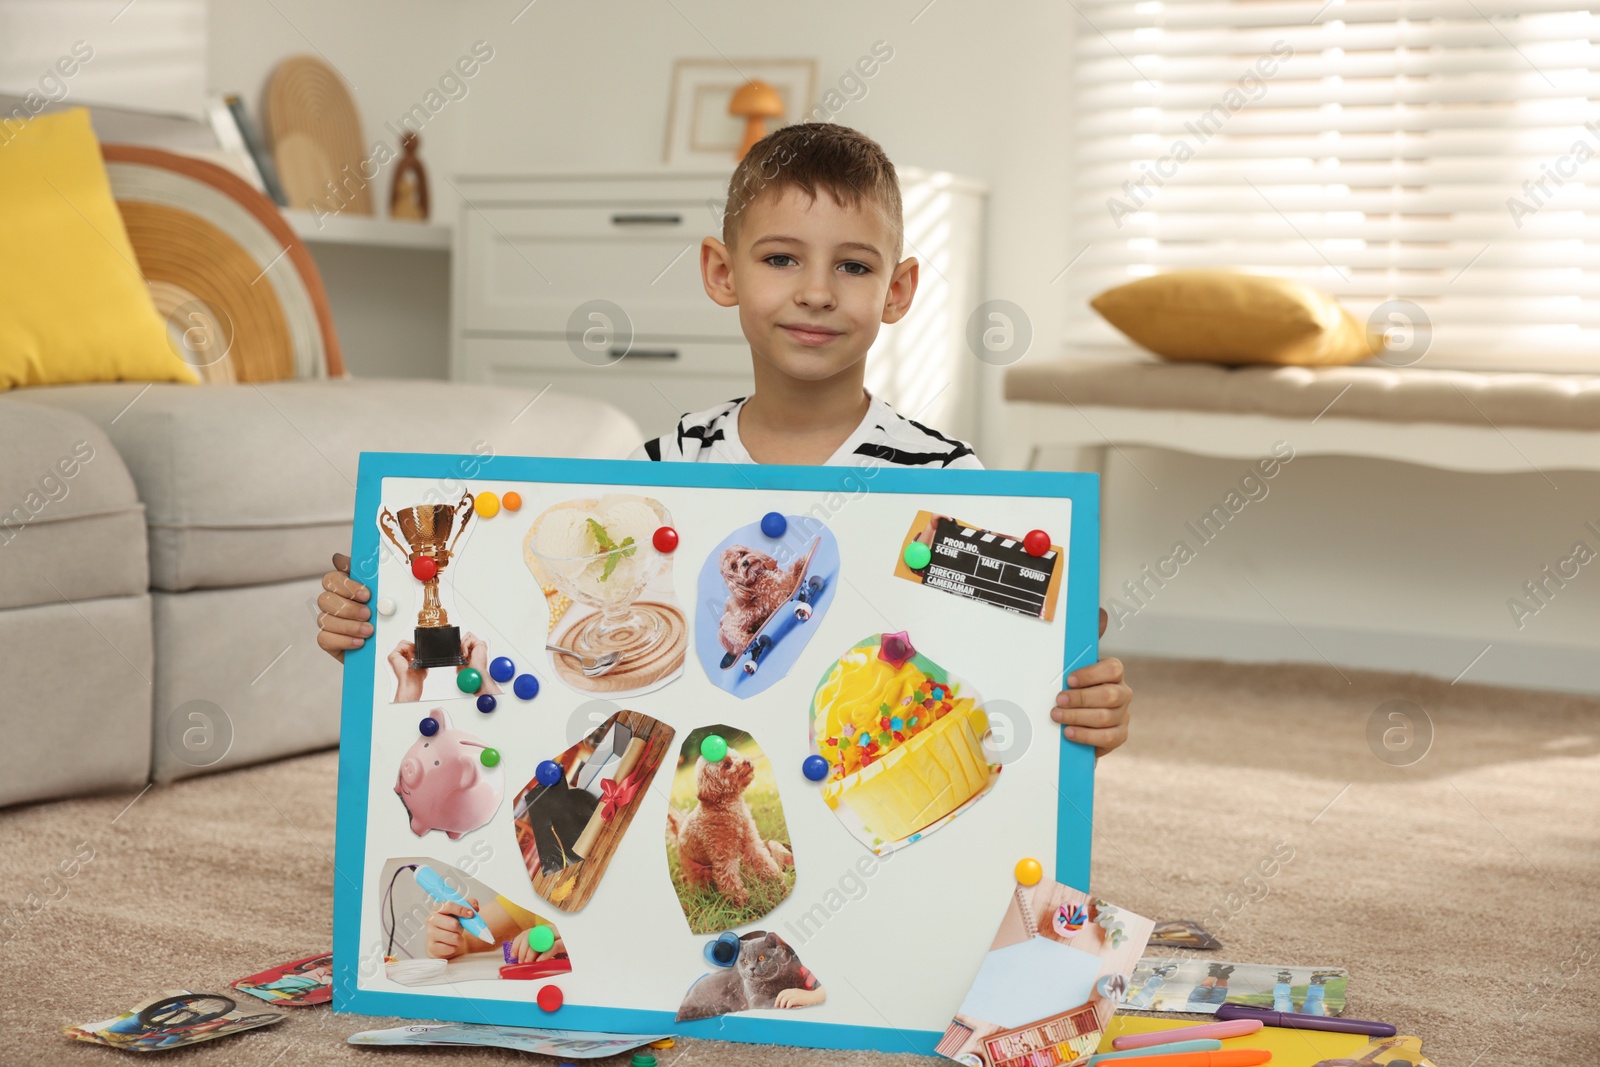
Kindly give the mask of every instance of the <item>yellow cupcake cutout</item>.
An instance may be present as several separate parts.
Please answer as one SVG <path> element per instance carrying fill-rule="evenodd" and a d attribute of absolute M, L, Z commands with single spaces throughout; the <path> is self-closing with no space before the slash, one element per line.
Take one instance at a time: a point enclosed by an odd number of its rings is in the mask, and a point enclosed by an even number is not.
<path fill-rule="evenodd" d="M 906 846 L 939 828 L 985 795 L 998 779 L 1000 764 L 990 762 L 981 744 L 990 727 L 977 692 L 915 649 L 907 634 L 875 634 L 859 642 L 827 669 L 814 693 L 809 711 L 812 749 L 826 760 L 830 769 L 822 787 L 823 798 L 852 835 L 880 855 Z"/>

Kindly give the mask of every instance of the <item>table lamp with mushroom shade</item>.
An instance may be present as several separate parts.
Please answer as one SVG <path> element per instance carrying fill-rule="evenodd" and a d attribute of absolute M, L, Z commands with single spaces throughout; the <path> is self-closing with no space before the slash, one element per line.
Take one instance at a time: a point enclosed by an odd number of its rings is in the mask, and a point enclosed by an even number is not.
<path fill-rule="evenodd" d="M 741 86 L 732 96 L 729 103 L 728 112 L 731 116 L 742 117 L 746 120 L 745 132 L 735 155 L 736 161 L 742 160 L 752 146 L 768 133 L 766 120 L 770 118 L 782 119 L 784 112 L 784 103 L 782 97 L 772 85 L 759 79 L 752 79 Z"/>

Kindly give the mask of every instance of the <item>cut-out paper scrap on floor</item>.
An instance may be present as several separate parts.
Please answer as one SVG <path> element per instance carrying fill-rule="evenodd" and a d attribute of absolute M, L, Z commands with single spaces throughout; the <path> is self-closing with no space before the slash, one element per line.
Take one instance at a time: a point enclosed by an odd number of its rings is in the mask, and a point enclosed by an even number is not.
<path fill-rule="evenodd" d="M 1138 961 L 1154 923 L 1047 878 L 1032 886 L 1014 885 L 995 937 L 970 988 L 935 1051 L 965 1064 L 1070 1064 L 1094 1052 L 1117 1006 L 1116 1000 L 1099 990 L 1124 988 L 1119 982 L 1106 982 L 1107 977 L 1125 981 Z M 1063 910 L 1084 912 L 1090 920 L 1071 933 L 1060 933 L 1050 918 Z M 1101 914 L 1114 911 L 1124 934 L 1115 944 L 1099 921 Z"/>
<path fill-rule="evenodd" d="M 693 934 L 716 933 L 747 925 L 767 915 L 790 894 L 796 879 L 795 858 L 774 772 L 769 759 L 748 733 L 723 724 L 692 730 L 681 747 L 671 785 L 666 831 L 669 876 Z"/>
<path fill-rule="evenodd" d="M 686 619 L 676 600 L 672 576 L 672 555 L 658 549 L 653 535 L 662 526 L 671 526 L 671 515 L 659 500 L 633 494 L 609 494 L 601 497 L 570 500 L 550 506 L 534 521 L 523 541 L 524 560 L 545 595 L 549 611 L 549 630 L 546 641 L 553 673 L 573 690 L 619 698 L 656 690 L 682 675 L 688 641 Z"/>
<path fill-rule="evenodd" d="M 811 749 L 829 762 L 831 772 L 822 787 L 823 798 L 850 833 L 880 855 L 901 848 L 929 834 L 986 795 L 998 779 L 1002 766 L 988 761 L 982 742 L 989 725 L 976 691 L 914 648 L 911 639 L 903 633 L 873 635 L 858 642 L 824 672 L 810 702 Z"/>
<path fill-rule="evenodd" d="M 285 963 L 231 983 L 233 988 L 279 1006 L 308 1006 L 329 1002 L 332 995 L 332 953 L 325 953 Z"/>
<path fill-rule="evenodd" d="M 739 955 L 730 968 L 719 967 L 698 979 L 691 986 L 675 1016 L 675 1021 L 683 1022 L 752 1010 L 801 1008 L 821 1003 L 825 1000 L 825 991 L 817 979 L 801 962 L 794 950 L 774 932 L 754 931 L 741 936 Z"/>
<path fill-rule="evenodd" d="M 784 517 L 782 527 L 765 519 L 738 528 L 721 541 L 705 559 L 696 584 L 695 652 L 712 684 L 741 698 L 748 698 L 767 689 L 788 674 L 832 603 L 840 568 L 839 546 L 831 530 L 810 515 Z M 776 537 L 764 533 L 764 527 L 780 531 Z"/>
<path fill-rule="evenodd" d="M 419 837 L 434 829 L 443 830 L 452 841 L 487 824 L 499 808 L 504 795 L 504 776 L 498 765 L 498 754 L 480 738 L 452 726 L 450 718 L 442 708 L 434 708 L 422 722 L 436 724 L 431 734 L 424 725 L 400 764 L 395 790 L 407 812 L 412 831 Z M 484 758 L 494 752 L 492 761 Z"/>
<path fill-rule="evenodd" d="M 569 912 L 581 909 L 596 889 L 638 808 L 643 804 L 652 779 L 670 749 L 674 734 L 673 728 L 635 711 L 621 711 L 609 717 L 584 739 L 551 760 L 561 771 L 554 784 L 543 784 L 549 774 L 531 780 L 516 797 L 513 806 L 514 831 L 535 892 L 558 909 Z"/>
<path fill-rule="evenodd" d="M 280 1012 L 240 1010 L 236 1001 L 229 996 L 183 990 L 172 990 L 151 997 L 113 1018 L 61 1028 L 64 1034 L 75 1039 L 136 1052 L 146 1052 L 169 1049 L 224 1037 L 280 1022 L 288 1016 Z"/>
<path fill-rule="evenodd" d="M 408 986 L 433 985 L 479 980 L 548 978 L 571 972 L 571 961 L 557 925 L 447 862 L 423 857 L 396 857 L 386 862 L 379 877 L 383 892 L 382 924 L 387 977 Z"/>
<path fill-rule="evenodd" d="M 1053 621 L 1065 570 L 1066 550 L 1051 544 L 1038 556 L 1028 551 L 1022 539 L 992 532 L 956 518 L 919 510 L 900 545 L 894 568 L 895 576 L 968 599 L 976 600 L 1048 622 Z M 918 544 L 926 546 L 927 551 L 911 548 Z M 925 561 L 921 568 L 911 564 Z"/>
<path fill-rule="evenodd" d="M 417 504 L 394 512 L 384 506 L 376 522 L 409 571 L 403 582 L 415 588 L 414 598 L 415 627 L 388 647 L 387 662 L 395 683 L 393 703 L 448 699 L 467 692 L 499 693 L 499 687 L 492 681 L 477 682 L 466 688 L 458 675 L 469 669 L 486 676 L 490 655 L 487 641 L 463 627 L 463 617 L 454 602 L 451 562 L 462 553 L 462 541 L 474 525 L 475 503 L 469 489 L 456 504 Z"/>
<path fill-rule="evenodd" d="M 382 1030 L 363 1031 L 348 1037 L 348 1043 L 355 1045 L 463 1046 L 468 1045 L 500 1047 L 554 1057 L 564 1060 L 595 1059 L 619 1055 L 667 1037 L 660 1034 L 623 1035 L 607 1033 L 463 1023 L 447 1023 L 430 1025 L 412 1025 Z"/>
<path fill-rule="evenodd" d="M 1199 949 L 1204 950 L 1213 950 L 1221 947 L 1221 943 L 1212 935 L 1197 923 L 1187 920 L 1157 922 L 1154 933 L 1149 943 L 1150 947 Z"/>
<path fill-rule="evenodd" d="M 1126 1007 L 1141 1010 L 1213 1013 L 1225 1003 L 1315 1015 L 1338 1016 L 1344 1012 L 1348 971 L 1337 967 L 1307 967 L 1213 961 L 1195 958 L 1153 958 L 1142 960 L 1131 976 Z"/>

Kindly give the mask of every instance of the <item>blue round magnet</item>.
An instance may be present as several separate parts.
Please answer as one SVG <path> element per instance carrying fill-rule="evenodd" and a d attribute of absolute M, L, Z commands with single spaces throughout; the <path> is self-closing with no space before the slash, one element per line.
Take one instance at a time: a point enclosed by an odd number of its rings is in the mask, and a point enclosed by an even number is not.
<path fill-rule="evenodd" d="M 493 712 L 496 708 L 497 702 L 494 695 L 485 693 L 478 696 L 476 702 L 477 709 L 482 713 L 488 713 Z"/>
<path fill-rule="evenodd" d="M 515 676 L 516 670 L 514 662 L 508 657 L 501 656 L 492 660 L 489 666 L 490 677 L 497 682 L 503 684 L 510 681 Z"/>
<path fill-rule="evenodd" d="M 437 734 L 440 727 L 439 720 L 429 717 L 420 721 L 419 728 L 422 735 L 431 737 Z"/>
<path fill-rule="evenodd" d="M 819 755 L 809 755 L 803 762 L 803 774 L 809 781 L 820 782 L 826 778 L 829 770 L 829 766 L 826 759 Z"/>
<path fill-rule="evenodd" d="M 563 776 L 561 765 L 552 760 L 543 760 L 536 766 L 536 779 L 539 784 L 546 787 L 551 787 L 560 782 Z"/>
<path fill-rule="evenodd" d="M 708 962 L 717 967 L 732 967 L 739 957 L 740 939 L 738 935 L 730 931 L 721 934 L 714 940 L 707 943 L 703 951 Z"/>
<path fill-rule="evenodd" d="M 769 538 L 777 539 L 783 536 L 787 528 L 787 519 L 779 512 L 769 512 L 761 518 L 760 526 L 762 533 Z"/>
<path fill-rule="evenodd" d="M 524 674 L 516 677 L 513 687 L 516 696 L 524 700 L 530 700 L 536 697 L 540 688 L 537 678 L 530 674 Z"/>

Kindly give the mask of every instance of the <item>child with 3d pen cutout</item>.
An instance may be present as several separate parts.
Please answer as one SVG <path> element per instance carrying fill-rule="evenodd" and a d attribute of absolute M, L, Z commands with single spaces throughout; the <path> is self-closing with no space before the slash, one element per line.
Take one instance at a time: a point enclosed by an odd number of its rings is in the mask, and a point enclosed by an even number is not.
<path fill-rule="evenodd" d="M 645 442 L 630 458 L 641 460 L 914 467 L 982 468 L 971 447 L 899 414 L 864 387 L 866 357 L 881 324 L 896 323 L 909 312 L 920 276 L 918 260 L 904 257 L 901 198 L 893 165 L 876 142 L 855 130 L 830 123 L 797 123 L 780 129 L 753 145 L 732 176 L 721 238 L 705 237 L 699 250 L 703 284 L 710 298 L 723 307 L 736 307 L 751 353 L 756 390 L 749 396 L 682 417 L 674 432 Z M 1102 756 L 1127 740 L 1132 695 L 1120 660 L 1108 658 L 1070 673 L 1050 712 L 1068 740 L 1093 746 Z M 349 577 L 350 557 L 337 553 L 319 599 L 319 646 L 341 661 L 346 650 L 360 648 L 372 634 L 369 588 Z M 1098 626 L 1103 636 L 1107 619 L 1102 609 Z"/>

